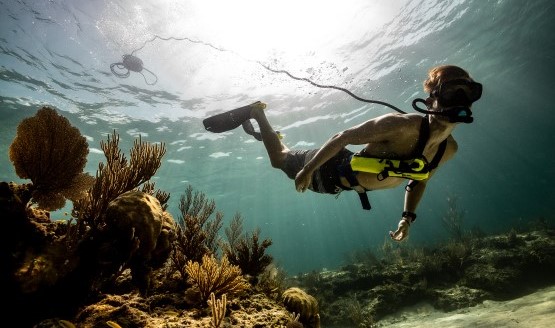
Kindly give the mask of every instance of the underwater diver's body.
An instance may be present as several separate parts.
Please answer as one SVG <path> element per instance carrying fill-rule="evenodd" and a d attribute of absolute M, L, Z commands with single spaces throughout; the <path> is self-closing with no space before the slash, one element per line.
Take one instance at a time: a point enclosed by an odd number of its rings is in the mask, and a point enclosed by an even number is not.
<path fill-rule="evenodd" d="M 351 159 L 352 152 L 345 148 L 349 145 L 365 145 L 360 153 L 365 156 L 389 159 L 407 159 L 422 155 L 429 161 L 436 161 L 427 179 L 413 183 L 409 180 L 410 187 L 405 194 L 403 214 L 396 231 L 389 234 L 393 240 L 400 241 L 408 237 L 410 224 L 417 218 L 415 212 L 425 190 L 428 181 L 435 169 L 453 157 L 457 150 L 457 143 L 451 134 L 457 124 L 447 116 L 430 114 L 423 117 L 417 114 L 386 114 L 350 128 L 334 135 L 319 149 L 307 150 L 291 150 L 281 142 L 280 136 L 271 126 L 264 112 L 265 104 L 257 103 L 250 111 L 250 118 L 256 120 L 260 129 L 260 136 L 265 146 L 272 166 L 282 170 L 294 180 L 297 191 L 304 192 L 308 189 L 322 193 L 337 193 L 343 190 L 355 190 L 361 193 L 369 191 L 392 188 L 407 182 L 405 178 L 391 176 L 386 178 L 380 177 L 377 173 L 357 172 L 355 178 L 347 178 L 337 167 L 343 165 Z M 466 71 L 456 66 L 438 66 L 430 70 L 428 78 L 424 83 L 424 89 L 431 95 L 424 101 L 430 113 L 445 111 L 452 107 L 461 107 L 459 103 L 448 107 L 442 106 L 438 100 L 441 96 L 435 91 L 448 81 L 459 81 L 462 85 L 457 84 L 444 88 L 442 92 L 472 92 L 464 85 L 466 81 L 474 83 Z M 422 143 L 422 127 L 425 123 L 427 137 Z M 471 101 L 465 105 L 470 116 Z"/>

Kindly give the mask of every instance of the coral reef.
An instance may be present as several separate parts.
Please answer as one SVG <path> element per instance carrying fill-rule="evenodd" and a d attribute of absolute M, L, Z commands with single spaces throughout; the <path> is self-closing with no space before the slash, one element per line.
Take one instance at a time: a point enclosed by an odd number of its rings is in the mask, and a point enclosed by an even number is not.
<path fill-rule="evenodd" d="M 462 224 L 463 213 L 457 210 L 455 201 L 451 201 L 444 222 L 452 240 L 429 249 L 385 242 L 377 254 L 367 250 L 350 259 L 355 261 L 336 271 L 312 272 L 289 278 L 277 268 L 266 251 L 272 242 L 268 239 L 260 241 L 260 230 L 243 234 L 241 215 L 237 213 L 226 230 L 227 244 L 219 238 L 223 214 L 215 211 L 215 203 L 188 187 L 179 202 L 180 216 L 176 222 L 167 210 L 169 194 L 156 189 L 150 179 L 160 166 L 165 150 L 164 144 L 153 146 L 139 139 L 134 142 L 129 163 L 118 147 L 119 137 L 115 132 L 101 145 L 107 162 L 100 163 L 93 185 L 83 194 L 86 179 L 81 172 L 85 150 L 83 140 L 67 121 L 48 108 L 42 108 L 34 118 L 23 121 L 9 154 L 19 175 L 32 181 L 24 184 L 0 182 L 0 215 L 5 233 L 0 240 L 0 289 L 5 300 L 3 307 L 4 320 L 25 327 L 193 327 L 317 327 L 321 325 L 371 327 L 378 325 L 383 317 L 405 307 L 424 301 L 446 312 L 475 305 L 485 300 L 506 300 L 555 283 L 555 232 L 545 220 L 539 221 L 534 230 L 524 231 L 513 229 L 502 235 L 485 237 L 464 230 Z M 49 211 L 67 200 L 73 201 L 72 216 L 63 220 L 54 220 Z M 68 150 L 60 149 L 61 142 L 69 136 L 73 139 Z M 52 163 L 58 163 L 68 172 L 56 171 Z M 40 123 L 51 128 L 47 131 L 41 130 Z M 21 309 L 33 309 L 21 316 Z M 65 156 L 65 161 L 55 162 Z"/>
<path fill-rule="evenodd" d="M 87 162 L 88 144 L 77 128 L 73 127 L 68 120 L 49 107 L 42 107 L 34 116 L 23 120 L 18 126 L 16 135 L 9 149 L 9 156 L 15 168 L 16 174 L 23 179 L 30 179 L 32 183 L 31 189 L 32 199 L 40 207 L 46 210 L 55 210 L 63 207 L 67 199 L 75 201 L 84 197 L 86 191 L 93 182 L 93 177 L 82 172 Z"/>
<path fill-rule="evenodd" d="M 386 255 L 374 264 L 355 263 L 346 265 L 339 271 L 312 272 L 302 275 L 296 283 L 319 301 L 321 318 L 324 325 L 350 326 L 356 320 L 360 323 L 364 321 L 378 322 L 386 315 L 423 301 L 428 302 L 439 310 L 448 311 L 474 306 L 485 300 L 507 300 L 555 283 L 555 277 L 551 273 L 555 268 L 555 231 L 548 228 L 519 233 L 511 232 L 502 235 L 468 239 L 464 238 L 458 242 L 451 240 L 432 249 L 415 249 L 400 245 L 386 247 Z M 346 309 L 356 302 L 359 313 L 355 316 Z"/>
<path fill-rule="evenodd" d="M 134 141 L 129 163 L 119 148 L 119 136 L 114 132 L 105 142 L 101 140 L 101 147 L 106 157 L 106 164 L 100 162 L 94 183 L 84 198 L 74 203 L 72 214 L 77 220 L 71 231 L 69 243 L 80 260 L 79 264 L 69 278 L 81 283 L 83 291 L 91 286 L 95 289 L 107 288 L 125 268 L 130 267 L 133 273 L 133 282 L 143 294 L 148 292 L 150 285 L 150 272 L 154 269 L 161 267 L 170 254 L 175 234 L 172 215 L 165 211 L 170 194 L 155 190 L 154 183 L 149 181 L 160 166 L 162 157 L 165 153 L 165 144 L 151 145 L 142 141 L 140 137 Z"/>
<path fill-rule="evenodd" d="M 144 293 L 148 288 L 148 277 L 151 270 L 162 265 L 168 257 L 174 237 L 173 220 L 170 214 L 164 211 L 169 195 L 154 189 L 154 184 L 148 181 L 157 170 L 165 150 L 164 145 L 150 146 L 140 140 L 133 145 L 130 166 L 117 146 L 118 137 L 115 133 L 110 141 L 101 144 L 109 163 L 105 165 L 100 164 L 96 179 L 82 171 L 86 163 L 88 148 L 85 138 L 64 118 L 48 107 L 43 107 L 35 116 L 23 120 L 18 127 L 17 135 L 10 147 L 10 157 L 20 178 L 30 179 L 31 183 L 20 185 L 14 183 L 0 182 L 0 213 L 9 232 L 0 244 L 0 260 L 3 264 L 0 274 L 0 286 L 6 298 L 12 300 L 7 306 L 7 314 L 22 307 L 34 307 L 33 314 L 19 320 L 22 326 L 53 313 L 61 315 L 72 313 L 85 302 L 90 302 L 105 283 L 112 282 L 128 265 L 134 269 L 134 282 Z M 131 218 L 131 210 L 112 211 L 115 215 L 106 215 L 109 204 L 124 192 L 137 189 L 142 186 L 144 192 L 142 203 L 148 202 L 151 209 Z M 67 198 L 73 202 L 75 216 L 65 220 L 52 220 L 49 211 L 63 206 Z M 141 207 L 137 201 L 133 206 Z"/>
<path fill-rule="evenodd" d="M 67 319 L 80 328 L 90 328 L 107 327 L 106 322 L 111 321 L 123 327 L 146 327 L 150 328 L 163 327 L 174 327 L 201 328 L 212 327 L 212 316 L 209 308 L 205 309 L 197 308 L 187 308 L 183 301 L 183 291 L 147 296 L 146 298 L 133 293 L 115 294 L 106 295 L 95 303 L 83 307 L 75 317 Z M 220 327 L 283 327 L 287 324 L 290 315 L 279 303 L 265 298 L 259 294 L 228 301 L 226 316 Z M 49 320 L 45 320 L 45 324 L 40 327 L 53 328 L 58 326 L 46 325 Z"/>

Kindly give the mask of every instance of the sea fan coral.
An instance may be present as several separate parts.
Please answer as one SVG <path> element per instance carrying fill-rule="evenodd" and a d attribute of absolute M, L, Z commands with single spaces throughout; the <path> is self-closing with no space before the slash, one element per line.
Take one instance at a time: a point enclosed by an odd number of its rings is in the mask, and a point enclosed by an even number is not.
<path fill-rule="evenodd" d="M 202 263 L 189 261 L 186 266 L 186 271 L 189 276 L 190 282 L 197 287 L 200 293 L 201 299 L 205 303 L 208 299 L 210 294 L 221 295 L 225 293 L 229 295 L 238 294 L 251 286 L 243 278 L 240 268 L 229 263 L 228 259 L 224 256 L 219 264 L 217 260 L 213 255 L 203 255 Z"/>
<path fill-rule="evenodd" d="M 9 156 L 19 177 L 25 179 L 30 179 L 33 184 L 32 200 L 45 210 L 55 210 L 64 206 L 66 199 L 74 201 L 83 197 L 94 180 L 92 176 L 82 172 L 86 164 L 88 152 L 88 144 L 77 128 L 73 127 L 66 118 L 58 114 L 53 108 L 43 107 L 34 116 L 23 120 L 18 126 L 16 136 L 9 148 Z"/>

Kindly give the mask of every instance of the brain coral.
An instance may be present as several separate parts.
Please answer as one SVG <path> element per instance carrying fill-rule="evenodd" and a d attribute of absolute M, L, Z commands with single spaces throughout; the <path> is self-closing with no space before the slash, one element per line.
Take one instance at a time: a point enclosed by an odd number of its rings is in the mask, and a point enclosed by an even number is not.
<path fill-rule="evenodd" d="M 9 156 L 15 168 L 16 173 L 20 178 L 32 180 L 33 185 L 32 200 L 45 210 L 55 210 L 64 206 L 66 199 L 74 201 L 84 196 L 85 192 L 95 179 L 91 176 L 82 172 L 86 164 L 88 152 L 88 144 L 77 128 L 73 127 L 66 118 L 58 114 L 53 108 L 43 107 L 34 116 L 22 120 L 18 126 L 16 136 L 9 148 Z"/>
<path fill-rule="evenodd" d="M 107 241 L 107 247 L 102 248 L 108 252 L 103 260 L 111 259 L 116 268 L 127 261 L 131 271 L 133 281 L 143 295 L 149 290 L 151 270 L 161 267 L 170 254 L 172 241 L 175 237 L 173 219 L 169 213 L 163 211 L 159 201 L 155 197 L 140 191 L 128 191 L 109 203 L 105 216 L 105 221 L 111 237 Z"/>
<path fill-rule="evenodd" d="M 312 296 L 307 293 L 301 289 L 296 287 L 291 287 L 283 292 L 282 297 L 285 308 L 289 311 L 300 315 L 300 322 L 304 323 L 312 327 L 319 327 L 319 309 L 317 300 Z"/>

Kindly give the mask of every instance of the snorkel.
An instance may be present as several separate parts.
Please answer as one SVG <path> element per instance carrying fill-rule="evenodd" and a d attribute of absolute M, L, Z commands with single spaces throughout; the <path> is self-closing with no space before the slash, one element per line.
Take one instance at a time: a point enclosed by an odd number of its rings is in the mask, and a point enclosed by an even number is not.
<path fill-rule="evenodd" d="M 440 111 L 431 110 L 426 100 L 419 98 L 413 100 L 412 107 L 418 112 L 426 114 L 447 116 L 450 123 L 472 123 L 473 119 L 470 107 L 472 103 L 480 99 L 482 92 L 482 84 L 464 79 L 456 79 L 438 85 L 430 94 L 430 98 L 436 99 L 444 109 Z M 417 105 L 422 102 L 426 107 L 426 109 L 421 108 Z"/>
<path fill-rule="evenodd" d="M 433 115 L 440 115 L 449 117 L 449 123 L 455 123 L 459 122 L 468 123 L 472 123 L 474 118 L 472 117 L 472 113 L 469 106 L 458 106 L 445 109 L 442 111 L 436 111 L 425 109 L 418 107 L 417 103 L 423 103 L 428 108 L 425 100 L 421 98 L 413 99 L 412 105 L 413 109 L 421 113 Z"/>

